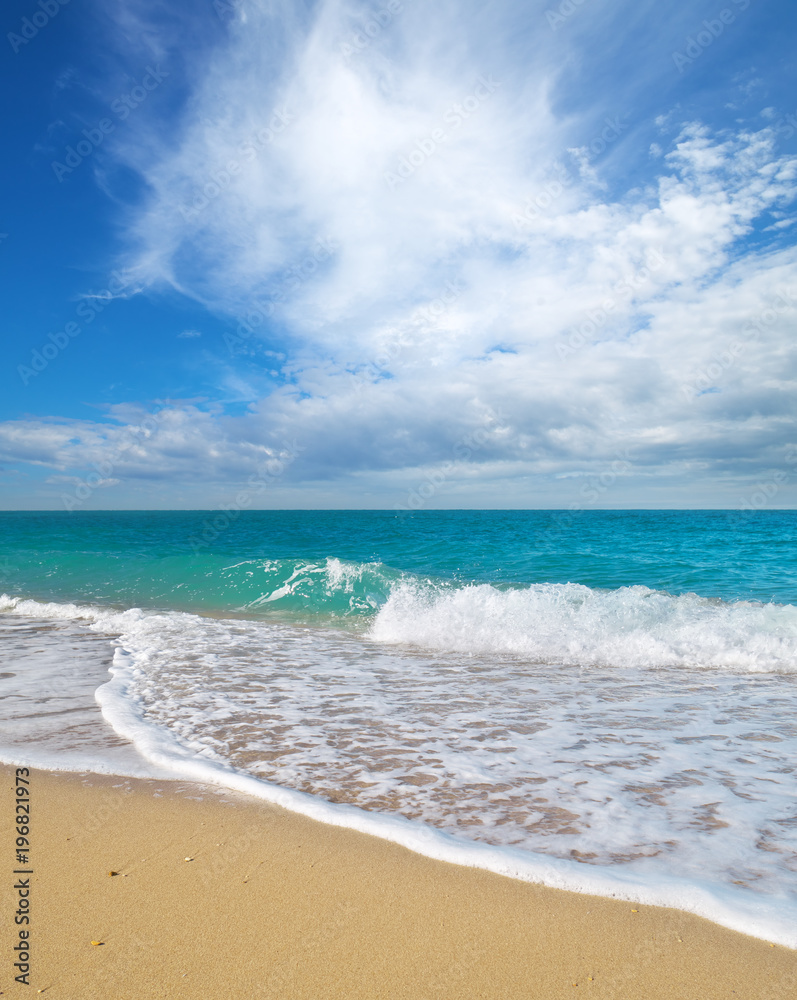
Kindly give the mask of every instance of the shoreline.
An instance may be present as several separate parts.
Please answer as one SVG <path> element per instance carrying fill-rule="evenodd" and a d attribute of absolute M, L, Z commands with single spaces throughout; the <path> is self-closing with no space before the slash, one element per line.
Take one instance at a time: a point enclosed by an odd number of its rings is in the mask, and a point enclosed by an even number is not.
<path fill-rule="evenodd" d="M 103 666 L 103 679 L 92 685 L 91 708 L 113 732 L 113 741 L 121 741 L 138 757 L 137 747 L 143 742 L 151 744 L 148 759 L 160 761 L 150 774 L 133 768 L 120 771 L 134 777 L 217 783 L 330 825 L 351 828 L 401 845 L 433 859 L 481 869 L 522 881 L 650 906 L 681 909 L 730 929 L 790 948 L 797 948 L 797 900 L 772 905 L 769 912 L 762 913 L 755 895 L 738 890 L 735 885 L 708 878 L 704 882 L 663 870 L 650 880 L 609 866 L 586 864 L 567 858 L 457 837 L 457 832 L 415 823 L 389 811 L 377 812 L 355 803 L 343 804 L 332 797 L 309 793 L 237 770 L 231 771 L 216 761 L 199 756 L 183 757 L 154 728 L 130 711 L 124 681 L 131 664 L 117 661 L 122 647 L 114 650 L 113 662 Z M 59 760 L 51 755 L 42 759 L 42 769 L 61 767 Z M 83 767 L 107 774 L 106 768 L 87 760 Z M 70 770 L 82 769 L 79 760 L 69 763 Z"/>
<path fill-rule="evenodd" d="M 318 821 L 234 791 L 180 781 L 31 770 L 31 986 L 54 997 L 146 1000 L 150 997 L 393 997 L 571 997 L 584 990 L 597 999 L 630 996 L 777 999 L 791 997 L 797 989 L 797 951 L 749 937 L 685 912 L 570 892 L 429 858 L 384 839 Z M 3 996 L 29 996 L 31 988 L 13 981 L 11 956 L 17 929 L 13 924 L 12 811 L 2 809 L 2 839 L 10 847 L 2 894 L 4 961 L 0 982 Z M 14 767 L 2 764 L 3 786 L 12 805 Z"/>
<path fill-rule="evenodd" d="M 91 682 L 91 711 L 119 744 L 114 750 L 129 751 L 142 761 L 137 748 L 142 741 L 151 743 L 147 757 L 152 770 L 111 766 L 107 770 L 99 760 L 67 761 L 60 751 L 39 757 L 39 770 L 68 768 L 72 771 L 119 774 L 146 780 L 205 783 L 285 808 L 291 812 L 334 827 L 353 830 L 399 845 L 430 859 L 484 871 L 530 884 L 541 884 L 554 889 L 618 900 L 637 906 L 672 908 L 698 916 L 735 932 L 797 950 L 797 900 L 779 900 L 776 885 L 769 895 L 742 892 L 735 884 L 673 876 L 667 869 L 648 880 L 618 866 L 580 863 L 576 860 L 458 836 L 457 828 L 441 828 L 403 818 L 400 814 L 338 800 L 335 795 L 306 792 L 237 769 L 229 770 L 223 763 L 194 754 L 184 757 L 154 728 L 130 710 L 123 683 L 129 663 L 118 663 L 115 649 L 112 664 L 103 666 L 104 679 L 97 687 Z M 614 831 L 608 845 L 617 844 Z M 5 759 L 20 759 L 16 754 Z"/>

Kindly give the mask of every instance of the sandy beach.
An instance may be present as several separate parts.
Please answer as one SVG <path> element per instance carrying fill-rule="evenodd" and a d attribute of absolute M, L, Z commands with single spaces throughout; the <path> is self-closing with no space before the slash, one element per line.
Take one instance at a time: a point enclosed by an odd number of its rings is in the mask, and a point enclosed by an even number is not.
<path fill-rule="evenodd" d="M 146 1000 L 157 997 L 402 998 L 626 997 L 695 1000 L 792 998 L 797 988 L 797 954 L 676 911 L 569 893 L 428 859 L 389 842 L 320 823 L 255 800 L 194 784 L 31 771 L 31 875 L 14 875 L 12 809 L 2 809 L 2 836 L 7 848 L 2 896 L 4 965 L 0 977 L 2 996 L 18 997 L 40 992 L 67 1000 Z M 17 879 L 30 878 L 30 986 L 15 982 Z M 4 786 L 11 806 L 13 769 L 4 766 Z"/>

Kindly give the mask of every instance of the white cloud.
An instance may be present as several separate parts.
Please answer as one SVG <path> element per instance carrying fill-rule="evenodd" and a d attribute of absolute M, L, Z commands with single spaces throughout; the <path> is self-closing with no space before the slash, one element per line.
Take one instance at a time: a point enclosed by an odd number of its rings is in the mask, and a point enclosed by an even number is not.
<path fill-rule="evenodd" d="M 61 470 L 97 470 L 105 479 L 113 475 L 126 480 L 194 481 L 204 478 L 206 482 L 223 482 L 243 478 L 257 470 L 259 466 L 277 456 L 283 448 L 247 441 L 237 441 L 228 433 L 235 428 L 235 421 L 221 419 L 217 410 L 203 410 L 190 405 L 166 405 L 147 411 L 136 405 L 118 405 L 110 408 L 106 422 L 36 419 L 9 421 L 0 424 L 0 458 L 7 461 L 20 461 Z M 70 480 L 73 476 L 52 477 L 51 482 Z"/>
<path fill-rule="evenodd" d="M 562 91 L 567 60 L 585 57 L 579 46 L 598 44 L 603 11 L 583 8 L 552 41 L 541 3 L 527 5 L 522 31 L 514 4 L 409 4 L 359 51 L 345 50 L 363 17 L 360 7 L 332 0 L 304 8 L 266 1 L 245 3 L 196 83 L 174 137 L 144 144 L 131 128 L 115 152 L 142 174 L 151 196 L 131 227 L 133 258 L 127 265 L 141 283 L 170 285 L 234 320 L 260 313 L 240 352 L 217 359 L 219 396 L 248 404 L 239 417 L 206 408 L 167 408 L 157 429 L 132 446 L 114 477 L 220 483 L 241 481 L 261 461 L 297 441 L 303 448 L 284 481 L 306 484 L 306 496 L 354 497 L 367 488 L 383 503 L 398 502 L 416 480 L 452 462 L 438 496 L 478 503 L 567 502 L 570 487 L 628 455 L 622 497 L 654 497 L 664 481 L 689 502 L 688 486 L 732 504 L 740 484 L 784 464 L 793 437 L 797 252 L 755 235 L 785 229 L 797 162 L 777 150 L 772 128 L 716 130 L 661 107 L 655 145 L 623 105 L 597 107 L 592 95 Z M 1 455 L 66 470 L 99 461 L 117 447 L 122 425 L 25 421 L 0 426 Z M 640 79 L 650 91 L 662 87 L 644 50 L 639 52 Z M 644 152 L 645 172 L 627 179 L 626 161 L 637 147 Z M 666 28 L 675 36 L 694 17 L 687 4 Z M 636 4 L 634 16 L 656 22 L 657 4 Z"/>

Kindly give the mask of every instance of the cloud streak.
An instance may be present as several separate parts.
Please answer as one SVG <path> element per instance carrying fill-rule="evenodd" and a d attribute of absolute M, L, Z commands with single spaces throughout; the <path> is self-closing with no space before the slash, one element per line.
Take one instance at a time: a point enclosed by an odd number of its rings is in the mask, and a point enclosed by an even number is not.
<path fill-rule="evenodd" d="M 740 483 L 781 465 L 793 435 L 795 356 L 791 335 L 797 303 L 797 255 L 785 238 L 792 220 L 797 159 L 779 150 L 777 129 L 766 121 L 711 125 L 659 104 L 657 122 L 616 101 L 621 81 L 606 86 L 603 105 L 567 77 L 574 60 L 589 61 L 584 45 L 617 46 L 616 23 L 599 5 L 584 5 L 551 33 L 544 4 L 396 3 L 368 8 L 339 0 L 301 4 L 249 0 L 226 8 L 219 35 L 168 142 L 141 144 L 133 126 L 117 139 L 113 155 L 140 173 L 150 193 L 129 226 L 129 271 L 139 286 L 175 289 L 229 321 L 238 343 L 217 344 L 218 384 L 248 404 L 235 416 L 222 406 L 175 410 L 120 478 L 150 474 L 241 480 L 261 456 L 300 443 L 288 478 L 312 491 L 336 483 L 341 501 L 372 491 L 379 505 L 397 503 L 421 478 L 451 459 L 452 449 L 496 412 L 503 416 L 467 463 L 455 465 L 431 502 L 498 505 L 564 503 L 569 482 L 624 461 L 624 501 L 667 498 L 688 505 L 690 487 L 726 506 Z M 32 421 L 0 426 L 5 456 L 67 470 L 110 448 L 114 430 Z M 657 4 L 628 7 L 642 108 L 673 84 L 672 48 L 694 23 L 694 9 L 677 3 L 656 44 Z M 241 323 L 256 312 L 262 317 L 241 337 Z M 321 241 L 335 252 L 315 253 Z"/>

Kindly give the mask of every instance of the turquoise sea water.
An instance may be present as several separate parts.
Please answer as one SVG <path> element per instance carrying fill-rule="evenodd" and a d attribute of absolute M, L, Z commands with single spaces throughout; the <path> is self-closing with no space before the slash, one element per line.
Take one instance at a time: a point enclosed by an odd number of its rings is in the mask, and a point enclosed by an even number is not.
<path fill-rule="evenodd" d="M 731 926 L 797 947 L 797 513 L 787 511 L 277 512 L 0 513 L 0 758 L 47 766 L 179 775 L 244 789 L 320 818 L 370 831 L 430 854 L 552 884 L 691 909 Z"/>
<path fill-rule="evenodd" d="M 2 587 L 9 593 L 48 600 L 109 602 L 114 605 L 232 611 L 254 604 L 268 594 L 262 576 L 251 568 L 269 563 L 268 585 L 289 579 L 298 565 L 323 563 L 329 558 L 372 567 L 354 593 L 335 596 L 313 587 L 293 589 L 279 608 L 326 614 L 368 613 L 386 599 L 397 576 L 403 573 L 457 584 L 488 583 L 509 588 L 538 583 L 577 583 L 602 590 L 638 585 L 675 594 L 693 592 L 707 598 L 797 603 L 797 513 L 789 511 L 732 512 L 722 511 L 483 511 L 421 512 L 405 515 L 387 511 L 242 512 L 236 517 L 224 512 L 144 512 L 2 513 L 0 519 Z"/>

